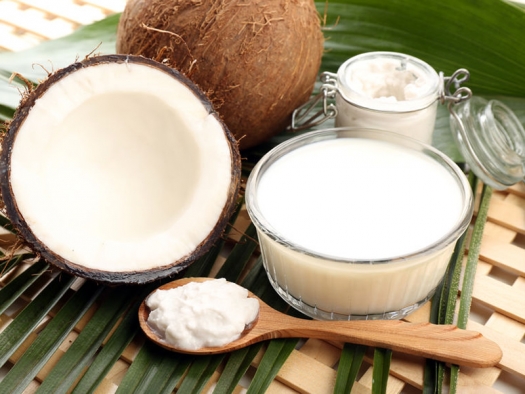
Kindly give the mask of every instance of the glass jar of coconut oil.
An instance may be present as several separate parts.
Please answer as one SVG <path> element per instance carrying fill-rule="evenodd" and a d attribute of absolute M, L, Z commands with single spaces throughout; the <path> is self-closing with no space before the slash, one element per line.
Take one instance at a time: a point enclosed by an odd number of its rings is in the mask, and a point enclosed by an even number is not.
<path fill-rule="evenodd" d="M 440 78 L 437 72 L 426 63 L 412 56 L 390 52 L 373 52 L 359 55 L 350 59 L 343 63 L 336 74 L 327 74 L 331 82 L 337 87 L 336 104 L 338 111 L 335 121 L 336 127 L 366 127 L 391 130 L 417 139 L 431 145 L 435 121 L 440 88 Z"/>
<path fill-rule="evenodd" d="M 340 66 L 337 73 L 325 72 L 321 74 L 322 87 L 318 96 L 294 113 L 291 129 L 301 129 L 320 123 L 329 118 L 335 118 L 335 127 L 363 127 L 393 131 L 419 140 L 431 145 L 438 101 L 442 95 L 443 85 L 443 75 L 439 74 L 429 65 L 421 60 L 409 55 L 393 52 L 369 52 L 350 58 Z M 323 110 L 304 121 L 314 105 L 321 99 L 323 100 Z M 335 98 L 335 104 L 329 104 L 328 100 Z"/>
<path fill-rule="evenodd" d="M 337 73 L 323 72 L 320 77 L 322 84 L 318 94 L 302 106 L 296 109 L 292 117 L 291 130 L 302 130 L 318 125 L 331 118 L 335 118 L 335 127 L 353 127 L 385 130 L 411 137 L 431 146 L 438 104 L 447 104 L 450 115 L 450 124 L 453 135 L 466 162 L 477 176 L 485 183 L 497 189 L 503 189 L 525 179 L 525 130 L 513 111 L 500 101 L 473 97 L 470 89 L 461 85 L 470 78 L 469 71 L 461 68 L 446 78 L 442 72 L 437 72 L 425 62 L 410 55 L 393 52 L 369 52 L 350 58 L 339 67 Z M 321 101 L 322 107 L 316 111 Z"/>

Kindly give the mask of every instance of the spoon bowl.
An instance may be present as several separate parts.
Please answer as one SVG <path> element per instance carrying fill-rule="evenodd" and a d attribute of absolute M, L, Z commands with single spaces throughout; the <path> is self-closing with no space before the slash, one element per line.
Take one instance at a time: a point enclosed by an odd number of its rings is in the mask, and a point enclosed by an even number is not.
<path fill-rule="evenodd" d="M 189 354 L 205 355 L 230 352 L 266 340 L 280 338 L 313 338 L 337 341 L 390 349 L 394 351 L 423 357 L 458 365 L 473 367 L 490 367 L 498 364 L 502 356 L 501 350 L 496 343 L 484 337 L 478 332 L 460 329 L 453 325 L 436 325 L 429 323 L 410 323 L 399 320 L 322 321 L 302 319 L 289 316 L 273 309 L 250 292 L 248 296 L 258 299 L 260 307 L 257 319 L 246 328 L 237 340 L 220 347 L 205 347 L 194 350 L 180 349 L 167 342 L 154 331 L 147 322 L 150 311 L 144 300 L 138 311 L 140 326 L 148 338 L 162 347 L 172 351 Z M 202 282 L 214 278 L 184 278 L 162 285 L 158 290 L 166 290 L 182 286 L 190 282 Z"/>

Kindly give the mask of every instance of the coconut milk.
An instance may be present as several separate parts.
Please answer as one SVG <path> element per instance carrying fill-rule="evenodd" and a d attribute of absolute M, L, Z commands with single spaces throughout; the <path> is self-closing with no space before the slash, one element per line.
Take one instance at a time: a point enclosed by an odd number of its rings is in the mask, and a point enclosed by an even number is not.
<path fill-rule="evenodd" d="M 444 275 L 455 242 L 440 244 L 450 233 L 455 231 L 465 215 L 465 193 L 460 181 L 444 166 L 424 153 L 385 141 L 362 138 L 336 138 L 308 144 L 291 151 L 271 163 L 259 179 L 253 197 L 249 189 L 247 196 L 248 209 L 257 226 L 265 265 L 271 281 L 280 293 L 298 306 L 341 315 L 376 315 L 397 311 L 425 301 Z"/>

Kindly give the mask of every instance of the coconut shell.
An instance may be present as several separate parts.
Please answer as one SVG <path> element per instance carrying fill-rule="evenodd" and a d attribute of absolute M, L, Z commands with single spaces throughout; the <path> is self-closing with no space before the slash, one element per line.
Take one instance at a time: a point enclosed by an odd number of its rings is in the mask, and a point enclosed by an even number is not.
<path fill-rule="evenodd" d="M 136 271 L 112 271 L 110 266 L 106 271 L 89 268 L 66 259 L 53 251 L 35 235 L 19 209 L 11 184 L 11 153 L 19 131 L 36 102 L 44 96 L 49 88 L 56 82 L 81 69 L 107 63 L 137 63 L 155 68 L 170 75 L 182 84 L 186 85 L 199 100 L 209 114 L 219 119 L 210 102 L 195 84 L 175 70 L 150 59 L 136 56 L 107 55 L 88 58 L 59 70 L 52 74 L 33 90 L 26 92 L 2 141 L 2 150 L 0 154 L 0 182 L 2 197 L 5 204 L 6 213 L 17 233 L 34 252 L 38 254 L 48 262 L 65 271 L 78 276 L 108 284 L 140 284 L 147 283 L 177 274 L 190 265 L 203 255 L 220 239 L 227 224 L 237 205 L 241 174 L 241 160 L 236 141 L 225 125 L 223 125 L 224 136 L 230 148 L 232 168 L 231 179 L 226 202 L 214 228 L 210 232 L 191 253 L 168 265 Z"/>
<path fill-rule="evenodd" d="M 212 0 L 192 1 L 168 0 L 129 0 L 121 17 L 117 37 L 117 53 L 142 55 L 170 65 L 185 74 L 205 92 L 228 127 L 239 141 L 241 150 L 254 146 L 282 131 L 289 125 L 292 111 L 308 100 L 312 92 L 321 62 L 324 41 L 318 14 L 313 0 L 263 0 L 243 1 L 239 0 L 223 1 Z"/>

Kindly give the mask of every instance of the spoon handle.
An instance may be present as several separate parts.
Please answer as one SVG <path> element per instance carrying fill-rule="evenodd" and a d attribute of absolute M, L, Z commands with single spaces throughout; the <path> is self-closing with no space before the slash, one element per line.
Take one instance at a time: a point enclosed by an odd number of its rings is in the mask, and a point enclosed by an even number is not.
<path fill-rule="evenodd" d="M 428 323 L 409 323 L 397 320 L 355 321 L 338 321 L 324 322 L 291 318 L 281 322 L 281 328 L 276 331 L 284 330 L 277 337 L 303 337 L 334 340 L 370 346 L 386 348 L 405 353 L 455 364 L 473 367 L 487 367 L 496 365 L 501 359 L 503 353 L 496 343 L 484 337 L 478 332 L 460 329 L 453 325 L 436 325 Z"/>

